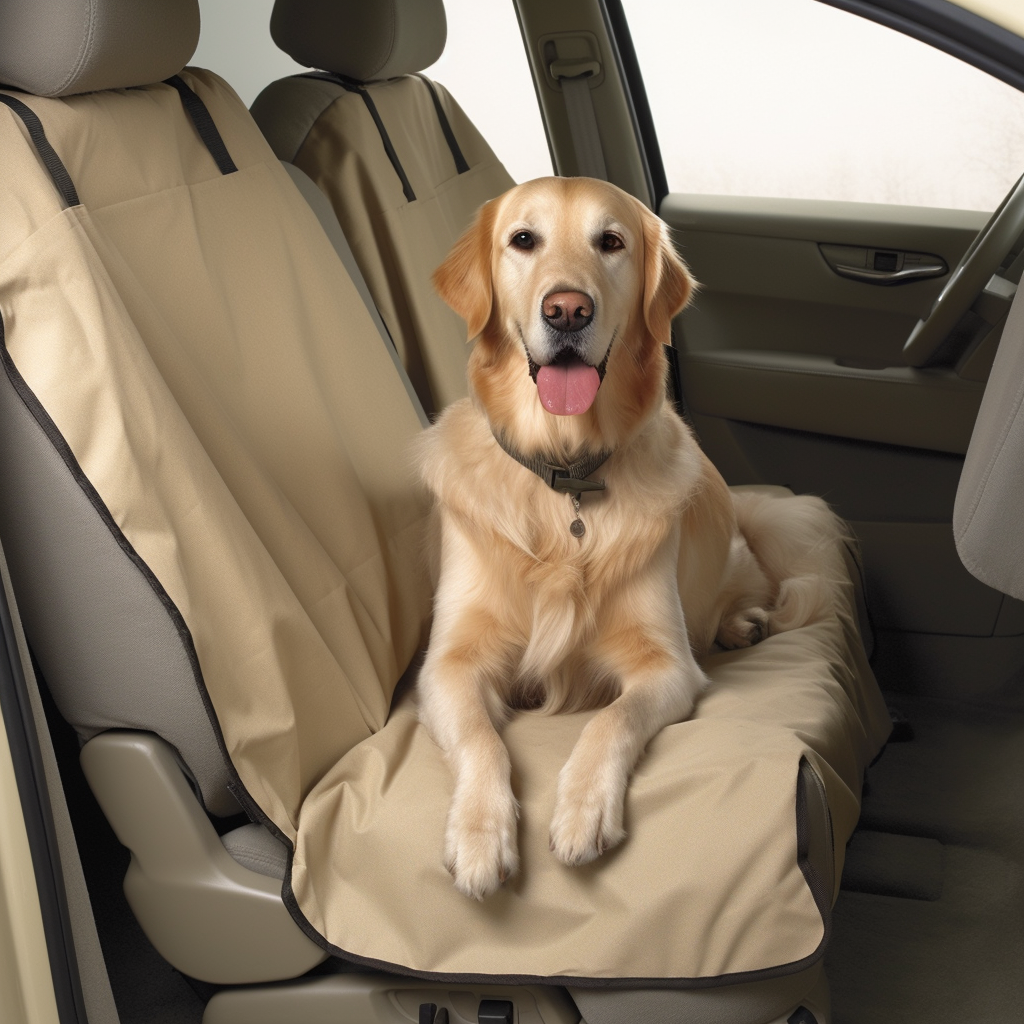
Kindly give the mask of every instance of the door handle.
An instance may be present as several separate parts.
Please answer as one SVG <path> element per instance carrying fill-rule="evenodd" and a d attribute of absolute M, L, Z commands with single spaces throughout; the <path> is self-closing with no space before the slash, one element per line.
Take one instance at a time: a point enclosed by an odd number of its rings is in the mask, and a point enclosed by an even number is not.
<path fill-rule="evenodd" d="M 840 276 L 876 285 L 893 285 L 923 279 L 941 276 L 947 272 L 947 267 L 944 263 L 907 266 L 900 270 L 884 271 L 845 265 L 835 265 L 831 268 Z"/>

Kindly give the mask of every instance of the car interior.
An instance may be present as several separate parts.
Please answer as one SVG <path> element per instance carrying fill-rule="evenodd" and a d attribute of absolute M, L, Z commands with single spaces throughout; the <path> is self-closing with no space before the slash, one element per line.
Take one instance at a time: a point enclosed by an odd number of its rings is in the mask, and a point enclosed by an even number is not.
<path fill-rule="evenodd" d="M 552 866 L 544 818 L 557 772 L 586 717 L 518 715 L 505 731 L 520 789 L 524 876 L 481 904 L 455 893 L 438 851 L 450 781 L 441 755 L 415 719 L 415 679 L 430 628 L 429 510 L 407 453 L 444 407 L 466 396 L 467 327 L 435 294 L 430 277 L 481 206 L 515 182 L 450 90 L 425 75 L 447 44 L 444 0 L 275 0 L 271 38 L 307 71 L 269 83 L 248 110 L 227 81 L 190 63 L 201 31 L 198 0 L 0 0 L 0 570 L 0 701 L 43 928 L 10 962 L 44 959 L 53 1013 L 24 1020 L 227 1024 L 280 1022 L 840 1024 L 1017 1020 L 1023 995 L 1024 549 L 1021 538 L 1024 371 L 1024 177 L 995 212 L 669 192 L 622 0 L 514 0 L 556 174 L 605 178 L 658 212 L 700 285 L 699 298 L 676 319 L 666 359 L 666 393 L 730 486 L 822 496 L 849 525 L 850 541 L 836 552 L 845 594 L 833 618 L 708 660 L 713 685 L 694 716 L 653 741 L 631 784 L 628 843 L 584 870 Z M 921 2 L 834 4 L 925 40 L 1024 90 L 1024 38 L 962 6 Z"/>

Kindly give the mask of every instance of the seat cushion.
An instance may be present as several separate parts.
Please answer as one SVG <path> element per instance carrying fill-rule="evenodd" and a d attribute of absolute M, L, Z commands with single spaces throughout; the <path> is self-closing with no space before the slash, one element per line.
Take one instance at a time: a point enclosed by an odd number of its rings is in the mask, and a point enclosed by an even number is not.
<path fill-rule="evenodd" d="M 518 714 L 502 733 L 512 759 L 513 788 L 520 803 L 520 873 L 482 904 L 457 893 L 442 862 L 445 816 L 452 792 L 452 777 L 441 752 L 418 722 L 411 698 L 396 708 L 386 726 L 341 759 L 305 798 L 290 882 L 296 907 L 337 952 L 372 965 L 390 964 L 459 981 L 475 975 L 572 981 L 581 986 L 647 979 L 650 987 L 723 983 L 805 970 L 823 951 L 845 848 L 858 817 L 863 771 L 888 736 L 891 723 L 866 660 L 854 617 L 851 583 L 847 602 L 827 621 L 772 637 L 751 649 L 715 654 L 706 664 L 713 684 L 691 720 L 668 727 L 650 744 L 633 777 L 625 806 L 626 842 L 584 868 L 566 868 L 550 854 L 548 836 L 557 776 L 592 712 L 568 715 Z M 809 813 L 798 784 L 802 762 L 810 765 L 827 795 L 831 849 L 825 870 L 808 863 Z"/>

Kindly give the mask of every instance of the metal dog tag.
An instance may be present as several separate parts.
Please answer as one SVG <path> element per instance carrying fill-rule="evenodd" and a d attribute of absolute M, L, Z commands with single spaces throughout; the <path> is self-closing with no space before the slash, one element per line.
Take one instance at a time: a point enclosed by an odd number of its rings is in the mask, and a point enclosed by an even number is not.
<path fill-rule="evenodd" d="M 582 538 L 587 530 L 579 515 L 581 494 L 577 493 L 570 495 L 576 517 L 569 527 L 571 534 L 578 539 Z"/>

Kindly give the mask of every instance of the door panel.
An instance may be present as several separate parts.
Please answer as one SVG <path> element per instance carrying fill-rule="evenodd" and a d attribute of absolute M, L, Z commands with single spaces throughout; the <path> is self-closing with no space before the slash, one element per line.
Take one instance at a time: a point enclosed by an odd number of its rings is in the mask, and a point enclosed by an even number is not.
<path fill-rule="evenodd" d="M 987 216 L 983 213 L 820 201 L 669 195 L 660 210 L 701 287 L 691 307 L 675 323 L 686 408 L 706 450 L 730 483 L 781 482 L 800 492 L 822 494 L 848 522 L 862 545 L 869 610 L 879 637 L 879 672 L 898 688 L 924 679 L 941 690 L 978 664 L 987 666 L 975 697 L 997 692 L 1024 655 L 1024 607 L 977 582 L 960 564 L 951 535 L 952 508 L 960 472 L 983 389 L 976 355 L 971 373 L 965 373 L 966 357 L 951 365 L 916 371 L 902 364 L 901 348 L 915 321 L 928 310 L 947 275 L 887 287 L 851 279 L 834 272 L 822 252 L 821 245 L 934 255 L 952 269 Z M 983 344 L 994 348 L 998 324 Z M 976 349 L 987 328 L 975 332 Z"/>

